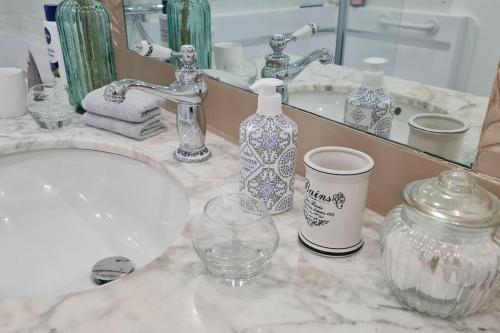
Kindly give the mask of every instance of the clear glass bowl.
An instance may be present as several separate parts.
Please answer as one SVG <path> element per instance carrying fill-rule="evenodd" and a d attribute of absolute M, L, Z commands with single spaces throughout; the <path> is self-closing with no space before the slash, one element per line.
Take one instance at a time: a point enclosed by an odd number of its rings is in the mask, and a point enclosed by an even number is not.
<path fill-rule="evenodd" d="M 397 207 L 388 214 L 384 227 L 382 243 L 383 270 L 386 281 L 394 293 L 400 300 L 411 308 L 428 314 L 442 317 L 467 315 L 479 310 L 494 293 L 500 279 L 500 245 L 494 235 L 499 222 L 499 206 L 498 199 L 476 184 L 474 179 L 463 170 L 445 171 L 439 178 L 416 182 L 408 185 L 403 192 L 404 204 Z"/>
<path fill-rule="evenodd" d="M 259 276 L 265 269 L 278 247 L 279 241 L 279 235 L 271 217 L 267 212 L 265 204 L 261 201 L 244 194 L 229 194 L 216 197 L 207 203 L 201 216 L 193 231 L 193 245 L 198 255 L 209 273 L 221 282 L 230 286 L 241 286 Z"/>
<path fill-rule="evenodd" d="M 30 114 L 40 127 L 46 129 L 55 129 L 68 126 L 71 122 L 75 107 L 70 103 L 68 94 L 65 89 L 64 86 L 56 84 L 41 84 L 31 87 L 27 95 L 26 105 Z"/>

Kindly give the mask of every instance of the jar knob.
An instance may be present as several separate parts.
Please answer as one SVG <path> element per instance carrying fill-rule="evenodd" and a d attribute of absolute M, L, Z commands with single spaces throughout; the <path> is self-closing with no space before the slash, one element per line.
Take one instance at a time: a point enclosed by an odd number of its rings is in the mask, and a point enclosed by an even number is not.
<path fill-rule="evenodd" d="M 464 194 L 468 193 L 472 193 L 476 185 L 476 180 L 467 172 L 463 170 L 459 169 L 455 169 L 441 173 L 439 177 L 439 184 L 445 192 L 449 193 Z"/>

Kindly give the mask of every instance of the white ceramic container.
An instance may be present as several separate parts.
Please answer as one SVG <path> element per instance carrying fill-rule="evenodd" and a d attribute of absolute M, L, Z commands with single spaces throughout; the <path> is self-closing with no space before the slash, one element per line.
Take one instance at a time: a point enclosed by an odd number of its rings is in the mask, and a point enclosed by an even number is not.
<path fill-rule="evenodd" d="M 215 64 L 215 68 L 220 70 L 224 70 L 226 64 L 230 63 L 243 58 L 242 48 L 242 44 L 237 42 L 221 42 L 217 43 L 214 43 L 213 47 L 214 53 Z"/>
<path fill-rule="evenodd" d="M 459 118 L 447 115 L 439 114 L 420 114 L 414 116 L 409 119 L 409 132 L 408 145 L 419 150 L 454 161 L 458 160 L 462 151 L 463 141 L 465 135 L 469 128 L 467 124 Z"/>
<path fill-rule="evenodd" d="M 19 68 L 11 67 L 0 68 L 0 118 L 12 118 L 20 116 L 26 113 L 26 85 L 23 71 Z"/>
<path fill-rule="evenodd" d="M 299 240 L 306 248 L 316 253 L 327 256 L 350 256 L 360 250 L 363 245 L 361 234 L 363 213 L 366 201 L 369 177 L 374 165 L 374 161 L 369 155 L 353 149 L 341 147 L 321 147 L 308 152 L 304 158 L 306 170 L 306 190 L 304 202 L 304 219 L 299 228 Z"/>

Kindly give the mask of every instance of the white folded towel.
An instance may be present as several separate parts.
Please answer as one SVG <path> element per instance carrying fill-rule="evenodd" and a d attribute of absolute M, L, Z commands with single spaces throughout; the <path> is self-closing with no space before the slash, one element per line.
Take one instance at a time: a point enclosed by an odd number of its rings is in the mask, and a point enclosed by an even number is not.
<path fill-rule="evenodd" d="M 162 116 L 158 114 L 141 123 L 135 122 L 131 122 L 115 119 L 109 117 L 103 116 L 89 112 L 87 112 L 83 115 L 83 119 L 86 124 L 90 126 L 106 130 L 139 140 L 143 140 L 156 135 L 166 130 L 166 124 L 161 120 Z"/>
<path fill-rule="evenodd" d="M 158 107 L 161 102 L 161 98 L 138 90 L 131 90 L 127 92 L 125 100 L 121 103 L 108 102 L 104 99 L 103 94 L 106 86 L 90 92 L 83 100 L 82 105 L 85 110 L 94 114 L 110 117 L 130 122 L 142 122 L 160 114 L 160 110 Z"/>

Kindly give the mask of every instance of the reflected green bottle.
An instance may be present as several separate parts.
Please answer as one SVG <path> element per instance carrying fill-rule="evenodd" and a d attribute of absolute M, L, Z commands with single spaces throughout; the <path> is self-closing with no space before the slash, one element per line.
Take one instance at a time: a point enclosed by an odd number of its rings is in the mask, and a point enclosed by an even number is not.
<path fill-rule="evenodd" d="M 90 91 L 97 89 L 116 80 L 116 73 L 109 16 L 106 10 L 98 0 L 64 0 L 57 6 L 56 19 L 68 81 L 69 94 L 73 104 L 82 112 L 81 101 Z"/>
<path fill-rule="evenodd" d="M 210 69 L 212 63 L 211 44 L 211 14 L 208 0 L 169 0 L 167 4 L 167 14 L 169 37 L 169 47 L 178 52 L 182 45 L 194 45 L 198 53 L 197 67 L 201 69 Z"/>

